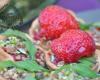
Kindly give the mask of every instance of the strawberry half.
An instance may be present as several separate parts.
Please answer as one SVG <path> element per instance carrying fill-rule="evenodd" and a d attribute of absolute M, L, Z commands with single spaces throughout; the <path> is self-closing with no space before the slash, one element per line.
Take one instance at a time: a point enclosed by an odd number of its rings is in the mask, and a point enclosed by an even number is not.
<path fill-rule="evenodd" d="M 40 31 L 43 36 L 46 37 L 47 40 L 50 40 L 60 37 L 60 35 L 64 32 L 69 29 L 79 29 L 79 24 L 78 23 L 72 15 L 73 14 L 69 13 L 69 10 L 63 8 L 55 5 L 51 5 L 53 6 L 49 6 L 44 9 L 40 14 L 39 19 L 40 27 Z"/>
<path fill-rule="evenodd" d="M 95 50 L 95 43 L 91 36 L 87 33 L 81 30 L 68 30 L 62 34 L 60 38 L 56 39 L 51 42 L 51 47 L 52 51 L 56 57 L 57 58 L 64 61 L 66 63 L 76 62 L 82 57 L 88 57 L 93 55 Z"/>

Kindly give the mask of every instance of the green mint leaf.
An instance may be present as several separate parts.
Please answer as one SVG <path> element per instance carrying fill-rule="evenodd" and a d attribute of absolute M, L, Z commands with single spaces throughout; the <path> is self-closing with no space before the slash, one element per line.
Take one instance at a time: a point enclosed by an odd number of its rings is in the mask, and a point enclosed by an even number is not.
<path fill-rule="evenodd" d="M 57 74 L 58 73 L 64 69 L 66 69 L 70 68 L 70 64 L 66 64 L 68 65 L 65 65 L 61 67 L 56 70 L 55 69 L 55 74 Z"/>
<path fill-rule="evenodd" d="M 36 63 L 35 61 L 29 60 L 26 60 L 22 61 L 16 62 L 16 64 L 15 64 L 17 68 L 20 68 L 31 72 L 43 70 L 46 71 L 46 69 L 45 69 L 41 66 Z"/>
<path fill-rule="evenodd" d="M 88 30 L 92 25 L 93 24 L 84 24 L 80 23 L 80 29 L 84 30 Z"/>
<path fill-rule="evenodd" d="M 90 78 L 95 78 L 99 77 L 97 73 L 94 71 L 90 69 L 92 68 L 89 68 L 81 64 L 75 64 L 77 65 L 73 66 L 75 71 L 82 76 Z"/>
<path fill-rule="evenodd" d="M 87 61 L 84 57 L 84 59 L 82 59 L 78 62 L 80 62 L 80 64 L 82 64 L 87 67 L 89 68 L 92 67 L 92 66 L 94 63 L 88 60 Z"/>
<path fill-rule="evenodd" d="M 9 60 L 10 61 L 1 61 L 0 64 L 0 70 L 2 70 L 2 69 L 15 66 L 13 62 Z"/>
<path fill-rule="evenodd" d="M 29 53 L 30 58 L 33 60 L 35 60 L 35 54 L 37 50 L 36 49 L 34 45 L 31 41 L 27 39 L 25 42 L 26 47 Z"/>

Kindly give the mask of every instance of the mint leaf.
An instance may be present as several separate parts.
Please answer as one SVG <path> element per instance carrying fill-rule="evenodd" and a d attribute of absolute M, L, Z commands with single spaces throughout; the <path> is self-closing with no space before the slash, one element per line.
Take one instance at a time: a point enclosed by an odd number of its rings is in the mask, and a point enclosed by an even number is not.
<path fill-rule="evenodd" d="M 89 68 L 85 66 L 84 66 L 81 64 L 77 64 L 74 66 L 74 70 L 79 74 L 82 76 L 90 78 L 96 78 L 100 76 L 94 71 L 90 69 L 92 68 Z"/>
<path fill-rule="evenodd" d="M 85 58 L 85 60 L 92 62 L 90 63 L 95 63 L 96 59 L 94 56 L 92 57 Z M 84 59 L 84 58 L 83 57 L 83 59 Z M 82 60 L 82 59 L 81 58 L 81 60 Z"/>
<path fill-rule="evenodd" d="M 34 61 L 30 60 L 25 60 L 23 61 L 14 62 L 10 61 L 4 61 L 0 62 L 0 70 L 4 69 L 5 68 L 11 67 L 15 67 L 19 69 L 25 70 L 31 72 L 43 70 L 41 71 L 48 71 L 41 66 L 39 65 Z"/>
<path fill-rule="evenodd" d="M 2 69 L 15 66 L 13 62 L 11 61 L 1 61 L 0 64 L 0 70 L 2 70 Z"/>
<path fill-rule="evenodd" d="M 92 62 L 85 59 L 81 59 L 80 61 L 80 65 L 81 64 L 89 68 L 93 66 L 91 65 L 95 64 L 93 63 Z"/>
<path fill-rule="evenodd" d="M 80 29 L 84 30 L 88 30 L 92 25 L 93 24 L 84 24 L 80 23 Z"/>
<path fill-rule="evenodd" d="M 33 43 L 29 40 L 27 39 L 25 42 L 26 47 L 29 53 L 30 58 L 33 60 L 35 60 L 35 58 L 36 48 L 35 48 Z"/>
<path fill-rule="evenodd" d="M 94 22 L 96 23 L 86 24 L 80 23 L 80 29 L 85 30 L 87 30 L 91 27 L 100 27 L 100 22 Z"/>
<path fill-rule="evenodd" d="M 55 69 L 55 74 L 56 74 L 63 70 L 63 69 L 67 69 L 70 68 L 70 64 L 66 64 L 68 65 L 65 65 L 56 70 Z"/>
<path fill-rule="evenodd" d="M 16 62 L 16 64 L 15 64 L 17 68 L 20 68 L 31 72 L 43 70 L 45 71 L 47 69 L 45 69 L 41 66 L 36 63 L 35 61 L 29 60 L 26 60 L 22 61 Z"/>
<path fill-rule="evenodd" d="M 14 36 L 19 37 L 25 40 L 27 39 L 27 38 L 24 32 L 21 32 L 17 30 L 8 29 L 8 30 L 3 33 L 2 34 L 2 35 L 9 36 Z"/>
<path fill-rule="evenodd" d="M 80 59 L 79 63 L 75 63 L 67 64 L 56 70 L 55 69 L 55 74 L 56 74 L 65 69 L 65 70 L 69 71 L 70 69 L 71 71 L 76 73 L 80 75 L 81 76 L 90 78 L 94 78 L 99 77 L 98 73 L 94 71 L 91 69 L 93 64 L 94 64 L 95 58 L 93 57 L 89 57 L 91 58 L 84 58 Z"/>

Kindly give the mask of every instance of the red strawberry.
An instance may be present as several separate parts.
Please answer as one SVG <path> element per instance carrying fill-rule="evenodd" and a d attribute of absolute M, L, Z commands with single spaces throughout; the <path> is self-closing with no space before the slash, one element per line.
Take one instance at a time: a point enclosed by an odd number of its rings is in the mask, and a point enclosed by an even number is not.
<path fill-rule="evenodd" d="M 65 61 L 65 63 L 77 62 L 81 57 L 88 57 L 92 55 L 93 55 L 93 54 L 95 50 L 95 44 L 91 36 L 87 33 L 81 30 L 68 30 L 62 34 L 60 38 L 56 39 L 51 42 L 51 48 L 56 57 L 57 58 L 61 60 Z"/>
<path fill-rule="evenodd" d="M 60 35 L 64 32 L 69 29 L 79 29 L 79 25 L 77 21 L 75 19 L 69 12 L 69 10 L 63 8 L 55 5 L 51 5 L 53 6 L 49 6 L 47 7 L 41 12 L 39 17 L 40 29 L 44 36 L 45 38 L 46 36 L 47 41 L 49 39 L 50 40 L 60 37 Z"/>

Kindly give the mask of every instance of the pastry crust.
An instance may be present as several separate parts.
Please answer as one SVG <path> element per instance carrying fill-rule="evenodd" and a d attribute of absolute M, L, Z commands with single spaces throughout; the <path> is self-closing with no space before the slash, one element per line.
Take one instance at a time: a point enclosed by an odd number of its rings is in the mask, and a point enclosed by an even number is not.
<path fill-rule="evenodd" d="M 0 40 L 2 40 L 6 39 L 6 36 L 0 35 Z"/>
<path fill-rule="evenodd" d="M 12 57 L 6 52 L 1 48 L 0 49 L 0 61 L 11 60 L 13 61 Z M 0 40 L 2 40 L 6 39 L 6 36 L 0 35 Z M 1 79 L 0 78 L 0 80 L 1 80 Z"/>
<path fill-rule="evenodd" d="M 12 57 L 1 48 L 0 49 L 0 61 L 11 60 L 13 61 Z"/>

